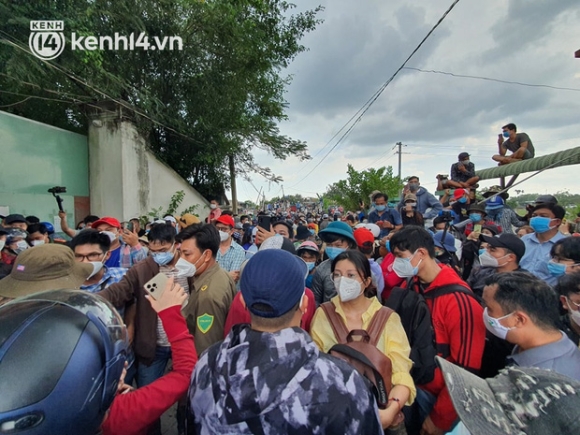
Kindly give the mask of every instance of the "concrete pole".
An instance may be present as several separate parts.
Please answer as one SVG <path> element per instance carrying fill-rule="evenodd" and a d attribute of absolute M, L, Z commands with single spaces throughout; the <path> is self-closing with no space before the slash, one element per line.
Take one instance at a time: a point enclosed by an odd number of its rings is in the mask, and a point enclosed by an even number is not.
<path fill-rule="evenodd" d="M 237 194 L 236 177 L 234 157 L 231 153 L 229 157 L 230 181 L 231 183 L 232 205 L 232 211 L 233 215 L 238 214 L 238 205 Z"/>

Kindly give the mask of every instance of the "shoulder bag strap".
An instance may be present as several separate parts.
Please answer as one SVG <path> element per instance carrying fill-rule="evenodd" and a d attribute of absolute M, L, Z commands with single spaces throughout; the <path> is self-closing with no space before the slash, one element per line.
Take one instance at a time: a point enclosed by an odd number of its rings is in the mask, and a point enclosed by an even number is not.
<path fill-rule="evenodd" d="M 320 306 L 324 311 L 336 338 L 338 343 L 341 344 L 347 343 L 347 339 L 349 332 L 344 322 L 336 312 L 335 307 L 333 303 L 329 301 L 322 304 Z"/>
<path fill-rule="evenodd" d="M 381 307 L 381 309 L 376 312 L 372 319 L 367 331 L 370 338 L 370 344 L 376 346 L 388 320 L 390 316 L 394 311 L 389 308 L 385 307 Z"/>

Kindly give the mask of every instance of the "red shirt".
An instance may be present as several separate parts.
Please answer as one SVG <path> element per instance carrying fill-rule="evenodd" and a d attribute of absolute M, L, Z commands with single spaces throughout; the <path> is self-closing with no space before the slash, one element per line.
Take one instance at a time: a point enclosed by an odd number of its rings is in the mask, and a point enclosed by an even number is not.
<path fill-rule="evenodd" d="M 103 435 L 133 435 L 146 434 L 149 426 L 186 393 L 190 382 L 190 378 L 197 360 L 197 355 L 192 336 L 189 332 L 184 318 L 181 313 L 179 306 L 173 306 L 158 313 L 171 345 L 173 368 L 169 373 L 146 386 L 125 394 L 121 394 L 116 396 L 111 406 L 107 417 L 101 427 Z"/>
<path fill-rule="evenodd" d="M 224 337 L 228 335 L 233 326 L 237 324 L 247 323 L 250 324 L 251 320 L 250 314 L 242 302 L 241 297 L 241 292 L 238 292 L 233 300 L 228 313 L 224 327 Z M 305 288 L 305 294 L 308 300 L 307 308 L 302 318 L 301 327 L 308 332 L 310 331 L 310 325 L 316 309 L 316 305 L 313 293 L 310 289 Z"/>
<path fill-rule="evenodd" d="M 395 258 L 393 254 L 389 252 L 384 258 L 380 265 L 383 273 L 384 281 L 384 289 L 381 296 L 383 301 L 386 301 L 389 297 L 393 288 L 396 287 L 400 287 L 404 286 L 405 280 L 404 278 L 400 278 L 393 270 L 392 266 Z"/>

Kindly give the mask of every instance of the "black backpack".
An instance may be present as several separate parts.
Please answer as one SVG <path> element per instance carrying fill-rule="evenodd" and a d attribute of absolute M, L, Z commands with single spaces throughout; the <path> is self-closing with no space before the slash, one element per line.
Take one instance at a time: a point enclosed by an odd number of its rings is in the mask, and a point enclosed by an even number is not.
<path fill-rule="evenodd" d="M 432 323 L 431 313 L 425 299 L 433 299 L 444 295 L 461 292 L 474 297 L 481 304 L 481 299 L 465 287 L 458 285 L 449 285 L 438 288 L 425 294 L 414 291 L 411 287 L 412 283 L 408 281 L 409 288 L 394 287 L 388 299 L 384 304 L 399 314 L 404 329 L 411 347 L 410 358 L 413 362 L 413 367 L 410 374 L 417 385 L 425 385 L 433 380 L 437 365 L 435 359 L 437 353 L 434 329 Z"/>

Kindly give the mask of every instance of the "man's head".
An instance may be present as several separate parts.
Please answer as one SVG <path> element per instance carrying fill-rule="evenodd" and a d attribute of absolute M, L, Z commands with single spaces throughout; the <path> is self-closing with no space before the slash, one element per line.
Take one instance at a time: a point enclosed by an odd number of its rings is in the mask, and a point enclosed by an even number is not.
<path fill-rule="evenodd" d="M 446 226 L 446 222 L 443 216 L 438 216 L 433 219 L 433 228 L 438 231 L 444 230 Z"/>
<path fill-rule="evenodd" d="M 233 230 L 235 226 L 235 222 L 232 216 L 222 214 L 219 218 L 216 219 L 215 224 L 216 228 L 219 233 L 221 242 L 225 242 L 229 241 L 233 233 Z"/>
<path fill-rule="evenodd" d="M 532 216 L 530 220 L 530 225 L 534 230 L 538 234 L 546 233 L 552 231 L 552 230 L 557 231 L 566 213 L 564 208 L 559 205 L 551 203 L 546 203 L 535 206 L 532 211 Z"/>
<path fill-rule="evenodd" d="M 395 233 L 390 240 L 390 249 L 395 257 L 395 261 L 393 264 L 393 269 L 398 276 L 402 278 L 406 278 L 420 275 L 425 266 L 435 261 L 435 246 L 433 236 L 426 230 L 422 227 L 410 225 Z"/>
<path fill-rule="evenodd" d="M 200 222 L 199 218 L 197 216 L 187 213 L 181 216 L 178 220 L 179 225 L 182 230 L 187 227 L 194 224 L 199 224 Z"/>
<path fill-rule="evenodd" d="M 326 247 L 325 252 L 330 259 L 334 259 L 340 253 L 347 249 L 356 249 L 357 245 L 354 237 L 352 228 L 347 223 L 336 221 L 330 223 L 324 230 L 319 231 L 319 236 L 322 241 L 326 243 Z"/>
<path fill-rule="evenodd" d="M 114 242 L 118 240 L 120 233 L 121 226 L 120 222 L 116 219 L 112 217 L 103 217 L 96 221 L 91 224 L 91 228 L 95 229 L 106 234 L 111 238 L 112 242 Z"/>
<path fill-rule="evenodd" d="M 380 212 L 380 211 L 384 211 L 387 207 L 388 196 L 385 194 L 381 192 L 374 194 L 372 199 L 375 206 L 375 209 Z"/>
<path fill-rule="evenodd" d="M 458 155 L 458 161 L 463 163 L 465 164 L 469 163 L 469 160 L 470 156 L 467 152 L 463 152 Z"/>
<path fill-rule="evenodd" d="M 419 176 L 412 176 L 408 178 L 408 185 L 410 192 L 414 193 L 417 192 L 420 186 Z"/>
<path fill-rule="evenodd" d="M 129 221 L 133 224 L 133 228 L 136 233 L 139 233 L 141 229 L 140 224 L 140 220 L 137 218 L 133 218 Z"/>
<path fill-rule="evenodd" d="M 19 214 L 12 214 L 5 217 L 3 221 L 4 228 L 11 228 L 20 229 L 24 231 L 27 231 L 28 224 L 24 216 Z"/>
<path fill-rule="evenodd" d="M 468 195 L 469 191 L 465 189 L 455 189 L 453 195 L 453 201 L 456 201 L 460 203 L 466 203 L 468 200 Z"/>
<path fill-rule="evenodd" d="M 369 256 L 373 253 L 374 249 L 374 236 L 371 231 L 366 228 L 362 227 L 354 230 L 354 237 L 357 243 L 358 249 L 365 255 Z"/>
<path fill-rule="evenodd" d="M 561 277 L 555 287 L 555 290 L 559 296 L 562 307 L 568 314 L 570 317 L 571 323 L 580 329 L 580 272 L 574 272 L 576 273 L 567 274 Z"/>
<path fill-rule="evenodd" d="M 210 224 L 195 224 L 188 227 L 179 233 L 176 238 L 178 243 L 181 243 L 180 252 L 183 259 L 194 265 L 196 269 L 195 276 L 199 276 L 209 268 L 215 264 L 215 259 L 219 250 L 220 240 L 219 232 L 215 226 Z"/>
<path fill-rule="evenodd" d="M 212 199 L 210 202 L 210 209 L 215 209 L 219 208 L 219 201 L 215 199 Z"/>
<path fill-rule="evenodd" d="M 305 278 L 308 271 L 306 264 L 302 259 L 283 250 L 272 249 L 256 253 L 247 263 L 241 277 L 240 285 L 243 301 L 250 312 L 252 328 L 259 331 L 275 332 L 289 327 L 300 326 L 300 320 L 307 307 L 307 300 L 304 296 L 305 290 Z"/>
<path fill-rule="evenodd" d="M 503 233 L 496 236 L 489 236 L 481 234 L 479 238 L 482 242 L 486 243 L 486 256 L 495 259 L 490 261 L 490 266 L 502 269 L 506 268 L 514 270 L 518 268 L 519 263 L 525 252 L 525 244 L 519 237 L 513 234 Z M 489 264 L 482 264 L 482 266 L 486 266 Z"/>
<path fill-rule="evenodd" d="M 41 244 L 49 243 L 50 241 L 49 236 L 49 232 L 45 225 L 41 223 L 36 223 L 28 225 L 28 235 L 27 239 L 28 243 L 32 246 L 37 246 Z"/>
<path fill-rule="evenodd" d="M 320 256 L 320 252 L 318 246 L 314 242 L 310 241 L 304 241 L 296 250 L 296 254 L 301 258 L 308 264 L 311 263 L 315 263 L 319 260 Z"/>
<path fill-rule="evenodd" d="M 29 225 L 31 224 L 40 223 L 40 219 L 37 216 L 31 215 L 25 217 L 26 221 Z"/>
<path fill-rule="evenodd" d="M 485 209 L 485 205 L 481 204 L 479 204 L 475 202 L 470 205 L 468 209 L 469 215 L 470 220 L 475 224 L 479 223 L 485 219 L 486 213 Z"/>
<path fill-rule="evenodd" d="M 148 248 L 150 254 L 158 265 L 163 266 L 173 263 L 177 256 L 176 241 L 176 235 L 174 227 L 169 223 L 159 223 L 152 225 L 147 236 L 149 243 Z"/>
<path fill-rule="evenodd" d="M 272 225 L 272 230 L 277 234 L 289 239 L 293 239 L 294 235 L 294 233 L 293 228 L 291 224 L 285 220 L 281 220 L 281 221 L 274 222 Z"/>
<path fill-rule="evenodd" d="M 99 220 L 99 217 L 95 215 L 87 215 L 83 220 L 85 227 L 91 227 L 93 223 Z"/>
<path fill-rule="evenodd" d="M 171 215 L 165 215 L 163 219 L 166 223 L 170 225 L 174 228 L 177 226 L 177 221 L 175 217 Z"/>
<path fill-rule="evenodd" d="M 580 238 L 576 237 L 567 237 L 556 242 L 552 247 L 550 252 L 551 260 L 547 266 L 551 274 L 558 277 L 567 274 L 575 274 L 576 272 L 580 272 Z"/>
<path fill-rule="evenodd" d="M 513 138 L 515 137 L 517 130 L 516 125 L 512 123 L 511 123 L 504 125 L 502 128 L 502 133 L 505 138 L 509 138 L 507 137 Z"/>
<path fill-rule="evenodd" d="M 26 240 L 28 235 L 27 232 L 17 228 L 11 228 L 6 230 L 6 234 L 7 233 L 5 241 L 5 249 L 9 250 L 9 252 L 15 255 L 18 255 L 22 252 L 30 247 L 30 246 Z"/>
<path fill-rule="evenodd" d="M 558 297 L 552 288 L 542 280 L 526 272 L 511 272 L 494 274 L 486 278 L 483 293 L 483 299 L 486 306 L 484 317 L 486 326 L 492 333 L 512 343 L 517 344 L 530 339 L 540 331 L 552 332 L 558 330 Z"/>
<path fill-rule="evenodd" d="M 99 263 L 104 264 L 110 256 L 110 250 L 111 242 L 109 237 L 105 234 L 93 229 L 87 229 L 78 233 L 69 243 L 70 248 L 73 250 L 75 261 L 85 263 Z"/>

